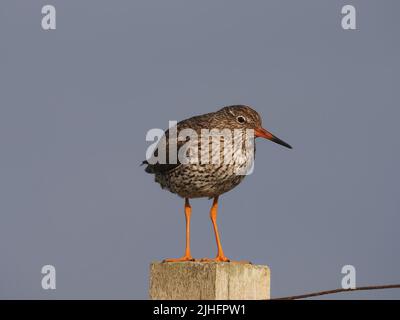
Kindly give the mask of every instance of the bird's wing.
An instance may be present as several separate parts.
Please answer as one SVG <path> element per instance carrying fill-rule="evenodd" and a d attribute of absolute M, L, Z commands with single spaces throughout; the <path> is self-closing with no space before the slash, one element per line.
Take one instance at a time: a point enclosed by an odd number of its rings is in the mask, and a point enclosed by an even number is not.
<path fill-rule="evenodd" d="M 152 158 L 143 161 L 143 164 L 147 164 L 147 167 L 145 169 L 146 172 L 155 174 L 159 173 L 163 174 L 173 170 L 180 166 L 182 164 L 179 162 L 178 155 L 179 150 L 185 143 L 185 141 L 179 141 L 176 134 L 170 136 L 170 129 L 168 129 L 160 140 L 156 147 Z M 172 143 L 176 144 L 176 155 L 175 159 L 170 159 L 170 144 L 174 144 Z M 178 123 L 176 129 L 177 133 L 178 132 L 185 127 L 185 123 Z M 166 158 L 160 157 L 158 161 L 154 161 L 154 157 L 158 157 L 158 155 L 164 153 Z"/>
<path fill-rule="evenodd" d="M 176 134 L 170 134 L 170 129 L 166 130 L 164 136 L 160 141 L 155 149 L 154 154 L 155 157 L 158 157 L 158 153 L 164 152 L 166 156 L 164 162 L 160 163 L 157 161 L 151 161 L 151 158 L 144 161 L 142 164 L 147 164 L 147 167 L 145 169 L 146 172 L 155 174 L 159 173 L 163 174 L 173 170 L 182 165 L 179 161 L 179 157 L 178 156 L 180 148 L 185 145 L 189 138 L 187 137 L 186 141 L 178 140 L 178 136 L 182 129 L 194 129 L 192 124 L 196 123 L 196 128 L 207 128 L 210 124 L 210 117 L 213 113 L 197 116 L 184 120 L 180 122 L 176 125 Z M 169 155 L 169 144 L 176 143 L 176 156 L 173 162 L 171 163 Z M 164 139 L 163 143 L 160 142 Z M 197 142 L 200 144 L 200 141 Z"/>

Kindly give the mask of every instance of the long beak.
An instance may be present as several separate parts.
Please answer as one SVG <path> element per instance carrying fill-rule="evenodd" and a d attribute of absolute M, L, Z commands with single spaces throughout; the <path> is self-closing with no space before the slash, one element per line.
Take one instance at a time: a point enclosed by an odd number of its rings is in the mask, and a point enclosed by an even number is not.
<path fill-rule="evenodd" d="M 290 149 L 292 149 L 292 148 L 289 144 L 278 138 L 264 128 L 259 128 L 254 130 L 256 138 L 257 137 L 261 137 L 272 141 L 276 143 L 286 147 Z"/>

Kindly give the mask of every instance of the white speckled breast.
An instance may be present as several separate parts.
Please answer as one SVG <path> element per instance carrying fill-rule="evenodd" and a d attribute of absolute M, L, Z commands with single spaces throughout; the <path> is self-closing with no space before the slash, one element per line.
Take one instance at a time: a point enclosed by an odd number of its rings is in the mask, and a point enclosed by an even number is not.
<path fill-rule="evenodd" d="M 225 163 L 226 148 L 223 148 L 223 140 L 221 144 L 221 148 L 216 151 L 220 153 L 220 163 L 209 163 L 203 164 L 200 160 L 203 153 L 208 151 L 199 149 L 199 157 L 195 159 L 191 158 L 189 159 L 195 163 L 183 164 L 168 172 L 161 174 L 156 174 L 155 179 L 162 187 L 182 197 L 192 198 L 207 197 L 214 197 L 229 191 L 241 183 L 252 166 L 254 158 L 253 153 L 254 148 L 254 140 L 247 150 L 242 146 L 240 150 L 239 147 L 234 147 L 232 153 L 232 161 Z M 212 159 L 213 151 L 210 151 L 210 159 Z"/>

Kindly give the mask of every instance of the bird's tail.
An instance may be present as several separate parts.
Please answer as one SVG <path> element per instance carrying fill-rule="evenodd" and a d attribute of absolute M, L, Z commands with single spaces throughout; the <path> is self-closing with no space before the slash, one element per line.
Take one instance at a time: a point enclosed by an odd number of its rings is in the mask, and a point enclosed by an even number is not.
<path fill-rule="evenodd" d="M 145 165 L 147 165 L 145 169 L 145 172 L 150 173 L 154 173 L 154 172 L 151 165 L 149 164 L 147 160 L 144 160 L 140 165 L 140 166 Z"/>

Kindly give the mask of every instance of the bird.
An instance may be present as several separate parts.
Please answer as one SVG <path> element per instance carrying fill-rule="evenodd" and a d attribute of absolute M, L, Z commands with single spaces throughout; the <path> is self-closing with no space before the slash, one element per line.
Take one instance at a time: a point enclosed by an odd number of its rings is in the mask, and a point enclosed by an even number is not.
<path fill-rule="evenodd" d="M 178 123 L 164 132 L 163 139 L 159 140 L 153 155 L 141 163 L 146 165 L 145 171 L 155 176 L 155 182 L 159 183 L 161 187 L 179 196 L 184 199 L 184 209 L 186 224 L 186 238 L 185 251 L 183 257 L 164 259 L 164 262 L 176 262 L 195 261 L 190 251 L 190 222 L 192 210 L 190 200 L 196 198 L 206 198 L 213 199 L 210 214 L 217 246 L 217 254 L 215 258 L 204 258 L 199 260 L 203 262 L 230 262 L 231 260 L 225 256 L 222 246 L 217 223 L 218 205 L 220 196 L 234 188 L 241 183 L 247 174 L 237 174 L 240 169 L 249 170 L 253 165 L 255 149 L 255 138 L 265 138 L 287 148 L 292 149 L 290 145 L 263 128 L 261 116 L 252 107 L 245 105 L 229 105 L 217 111 L 191 117 Z M 176 138 L 185 130 L 189 130 L 201 136 L 202 131 L 209 132 L 213 130 L 233 132 L 240 132 L 236 137 L 233 133 L 232 140 L 238 141 L 237 137 L 244 138 L 246 132 L 254 132 L 254 137 L 247 146 L 244 139 L 229 149 L 223 143 L 228 140 L 227 136 L 220 136 L 220 142 L 219 149 L 213 150 L 211 143 L 213 134 L 209 140 L 201 140 L 204 144 L 199 143 L 199 139 L 191 141 L 189 136 L 184 139 Z M 222 161 L 228 150 L 231 154 L 230 161 Z M 159 156 L 163 151 L 166 155 L 164 161 L 160 161 Z M 208 161 L 199 161 L 199 154 L 207 159 L 208 154 Z M 194 155 L 194 148 L 198 148 L 197 158 Z M 176 144 L 175 150 L 171 151 L 170 146 Z M 181 152 L 186 158 L 176 156 Z M 172 127 L 177 135 L 172 134 Z M 176 158 L 180 158 L 175 161 L 168 161 Z M 210 158 L 221 161 L 210 161 Z"/>

